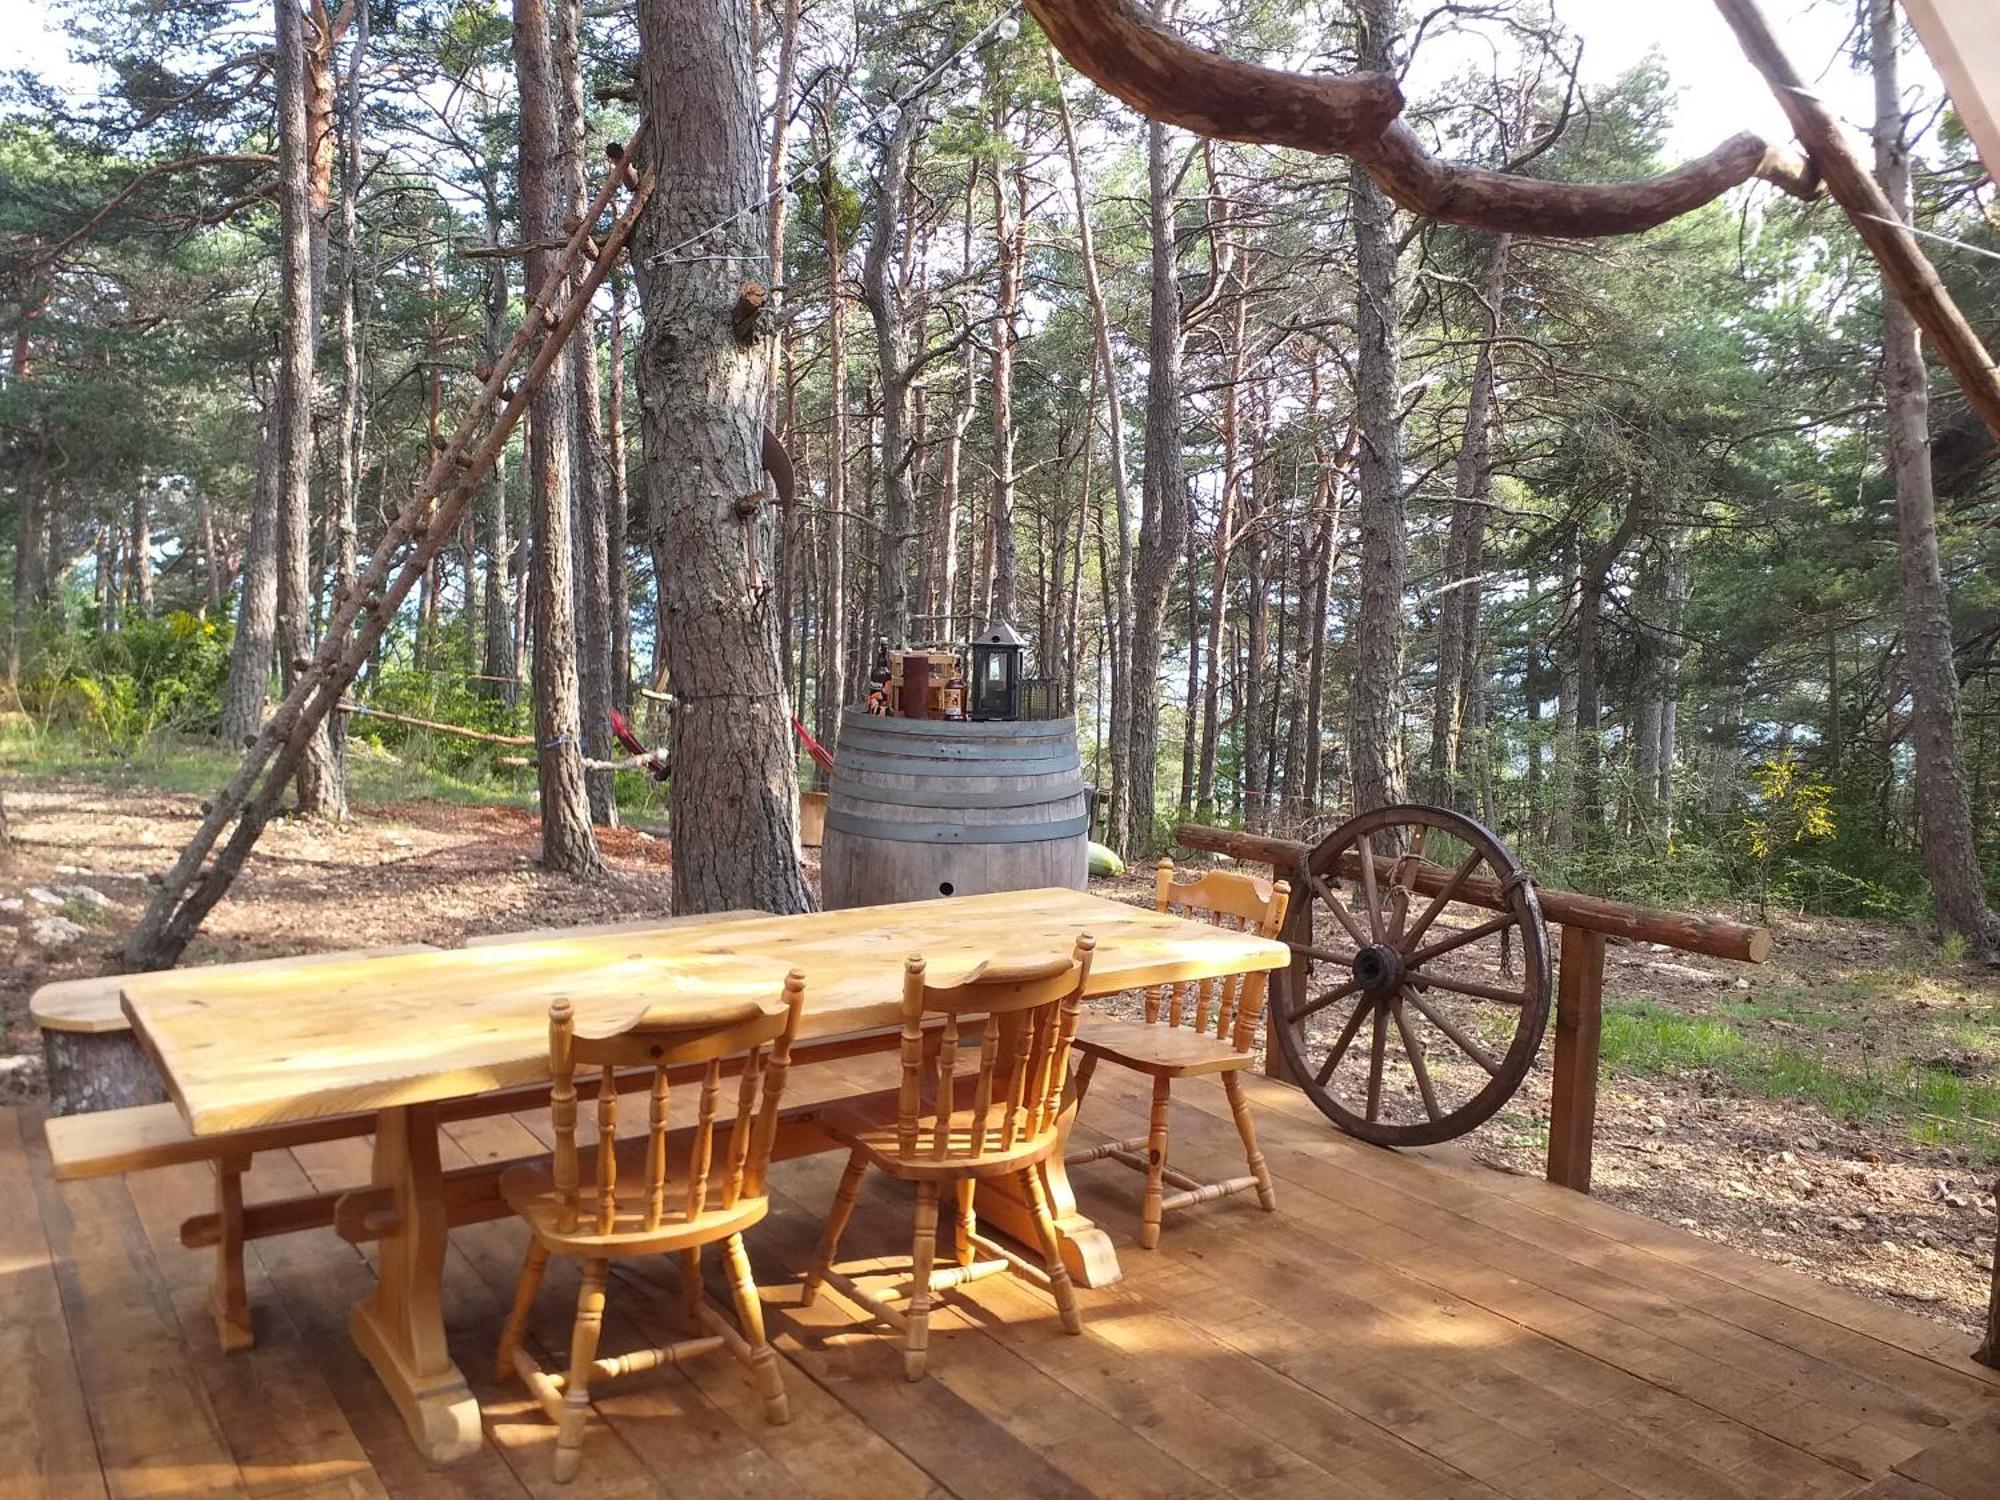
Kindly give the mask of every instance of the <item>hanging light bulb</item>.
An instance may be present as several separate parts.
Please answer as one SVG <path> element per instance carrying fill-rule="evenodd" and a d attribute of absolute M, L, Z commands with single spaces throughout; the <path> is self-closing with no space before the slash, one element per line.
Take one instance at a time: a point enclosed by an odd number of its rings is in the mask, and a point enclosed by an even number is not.
<path fill-rule="evenodd" d="M 996 35 L 1002 42 L 1012 42 L 1020 36 L 1021 26 L 1018 17 L 1011 12 L 1000 19 L 996 27 Z"/>

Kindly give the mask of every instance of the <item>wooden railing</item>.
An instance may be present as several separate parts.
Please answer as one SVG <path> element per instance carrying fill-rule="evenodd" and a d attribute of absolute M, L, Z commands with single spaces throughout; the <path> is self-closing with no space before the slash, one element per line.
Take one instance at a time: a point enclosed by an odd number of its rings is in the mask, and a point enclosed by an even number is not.
<path fill-rule="evenodd" d="M 1682 951 L 1752 963 L 1764 963 L 1771 950 L 1771 933 L 1766 929 L 1726 919 L 1668 911 L 1538 886 L 1536 891 L 1546 920 L 1561 929 L 1557 972 L 1554 1060 L 1546 1173 L 1549 1181 L 1587 1194 L 1591 1183 L 1606 941 L 1611 936 L 1660 944 Z M 1186 847 L 1270 865 L 1280 876 L 1300 864 L 1309 848 L 1300 841 L 1194 824 L 1182 824 L 1176 831 L 1177 842 Z M 1462 882 L 1457 898 L 1471 904 L 1500 910 L 1502 893 L 1493 881 L 1471 878 Z M 1412 883 L 1418 891 L 1433 895 L 1450 877 L 1450 871 L 1418 869 Z"/>
<path fill-rule="evenodd" d="M 1535 889 L 1546 921 L 1560 928 L 1551 1109 L 1546 1175 L 1550 1182 L 1585 1193 L 1590 1190 L 1600 1046 L 1606 939 L 1612 936 L 1661 944 L 1678 950 L 1751 963 L 1766 962 L 1773 942 L 1769 930 L 1731 920 L 1667 911 L 1539 886 Z M 1182 824 L 1175 832 L 1181 846 L 1269 865 L 1281 876 L 1298 866 L 1309 850 L 1304 842 L 1196 824 Z M 2000 1242 L 1997 1238 L 1992 1289 L 1983 1340 L 1972 1358 L 2000 1369 Z M 1501 892 L 1493 882 L 1468 878 L 1457 895 L 1470 904 L 1499 909 Z M 1449 872 L 1424 869 L 1411 882 L 1420 893 L 1433 894 L 1449 879 Z"/>

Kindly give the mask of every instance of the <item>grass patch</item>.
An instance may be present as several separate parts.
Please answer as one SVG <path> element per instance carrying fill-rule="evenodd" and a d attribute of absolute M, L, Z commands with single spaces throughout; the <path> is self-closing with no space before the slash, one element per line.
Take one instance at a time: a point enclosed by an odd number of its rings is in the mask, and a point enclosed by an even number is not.
<path fill-rule="evenodd" d="M 207 739 L 158 734 L 150 737 L 129 754 L 60 728 L 37 729 L 18 714 L 0 725 L 0 765 L 22 776 L 88 779 L 112 788 L 140 788 L 190 795 L 211 794 L 223 786 L 240 766 L 240 756 Z M 359 740 L 351 742 L 348 762 L 350 799 L 361 807 L 408 801 L 439 801 L 460 806 L 497 805 L 531 806 L 535 799 L 533 779 L 524 772 L 501 779 L 471 778 L 402 759 Z"/>
<path fill-rule="evenodd" d="M 1613 1001 L 1605 1007 L 1600 1058 L 1606 1067 L 1659 1077 L 1706 1071 L 1742 1093 L 1765 1098 L 1805 1100 L 1841 1121 L 1866 1119 L 1899 1123 L 1913 1141 L 1967 1151 L 1983 1164 L 2000 1162 L 2000 1081 L 1963 1077 L 1949 1069 L 1902 1061 L 1879 1067 L 1841 1063 L 1795 1047 L 1764 1045 L 1745 1037 L 1729 1019 L 1684 1014 L 1649 1001 Z"/>

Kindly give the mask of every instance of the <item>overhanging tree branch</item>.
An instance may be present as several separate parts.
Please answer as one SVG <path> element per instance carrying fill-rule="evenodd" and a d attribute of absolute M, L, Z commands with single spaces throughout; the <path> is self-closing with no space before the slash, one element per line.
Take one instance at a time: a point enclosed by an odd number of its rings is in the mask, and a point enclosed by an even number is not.
<path fill-rule="evenodd" d="M 1915 238 L 1851 144 L 1838 120 L 1799 78 L 1754 0 L 1715 0 L 1751 62 L 1767 80 L 1796 135 L 1824 175 L 1826 185 L 1880 265 L 1884 281 L 1922 329 L 1990 432 L 2000 440 L 2000 375 L 1989 352 L 1951 298 Z"/>
<path fill-rule="evenodd" d="M 1733 137 L 1703 157 L 1655 178 L 1626 183 L 1583 184 L 1542 181 L 1438 160 L 1400 118 L 1403 98 L 1394 80 L 1376 72 L 1330 77 L 1300 75 L 1234 60 L 1192 45 L 1140 13 L 1130 0 L 1026 0 L 1027 7 L 1073 66 L 1128 104 L 1153 118 L 1217 138 L 1350 156 L 1400 206 L 1425 217 L 1493 231 L 1546 236 L 1595 237 L 1644 231 L 1688 212 L 1747 181 L 1761 178 L 1802 199 L 1818 195 L 1818 180 L 1809 163 L 1748 133 Z"/>

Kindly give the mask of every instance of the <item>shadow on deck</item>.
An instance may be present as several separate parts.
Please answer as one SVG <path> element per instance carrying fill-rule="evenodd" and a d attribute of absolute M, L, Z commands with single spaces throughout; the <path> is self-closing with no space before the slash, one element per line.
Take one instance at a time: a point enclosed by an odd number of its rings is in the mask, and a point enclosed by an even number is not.
<path fill-rule="evenodd" d="M 1341 1137 L 1292 1090 L 1250 1081 L 1280 1198 L 1275 1216 L 1243 1196 L 1170 1217 L 1160 1251 L 1135 1248 L 1139 1178 L 1108 1163 L 1076 1174 L 1081 1205 L 1116 1235 L 1127 1279 L 1082 1296 L 1086 1336 L 1066 1339 L 1040 1296 L 1002 1276 L 947 1298 L 933 1322 L 931 1379 L 906 1385 L 897 1348 L 832 1290 L 803 1311 L 796 1291 L 841 1165 L 833 1156 L 778 1164 L 773 1217 L 749 1238 L 791 1395 L 792 1424 L 768 1429 L 746 1375 L 732 1360 L 706 1360 L 611 1387 L 586 1440 L 581 1486 L 602 1495 L 1053 1496 L 1645 1496 L 1995 1500 L 2000 1494 L 2000 1375 L 1972 1364 L 1965 1336 L 1543 1183 L 1484 1170 L 1446 1151 L 1399 1157 Z M 33 1115 L 0 1113 L 0 1354 L 13 1376 L 0 1395 L 0 1496 L 549 1496 L 553 1433 L 518 1387 L 491 1379 L 491 1352 L 519 1261 L 522 1233 L 508 1222 L 454 1230 L 445 1290 L 453 1350 L 483 1406 L 487 1446 L 444 1470 L 424 1463 L 346 1332 L 346 1310 L 371 1284 L 365 1254 L 324 1231 L 253 1243 L 248 1271 L 260 1342 L 244 1354 L 219 1354 L 207 1310 L 209 1258 L 178 1246 L 178 1224 L 210 1197 L 205 1167 L 54 1186 Z M 679 1295 L 665 1267 L 620 1267 L 611 1285 L 604 1352 L 672 1335 Z M 260 1158 L 246 1184 L 252 1200 L 366 1181 L 368 1143 L 351 1139 Z M 1176 1160 L 1198 1173 L 1240 1162 L 1220 1090 L 1188 1086 L 1176 1112 Z M 907 1243 L 908 1205 L 872 1173 L 842 1263 L 856 1272 Z M 524 1116 L 451 1127 L 446 1166 L 538 1150 Z M 1144 1133 L 1140 1086 L 1105 1069 L 1078 1135 Z M 553 1271 L 530 1336 L 547 1350 L 566 1346 L 573 1283 Z"/>

